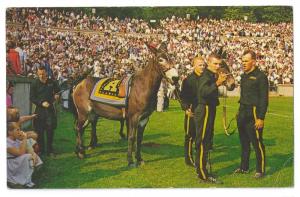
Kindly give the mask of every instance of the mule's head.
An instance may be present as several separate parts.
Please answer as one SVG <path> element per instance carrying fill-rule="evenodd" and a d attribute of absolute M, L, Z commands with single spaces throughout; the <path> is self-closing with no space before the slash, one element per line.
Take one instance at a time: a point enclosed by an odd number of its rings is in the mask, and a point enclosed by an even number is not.
<path fill-rule="evenodd" d="M 230 91 L 234 90 L 235 86 L 235 80 L 228 65 L 227 65 L 225 61 L 222 61 L 220 68 L 218 69 L 218 73 L 223 73 L 227 75 L 227 77 L 224 83 L 224 86 L 225 84 L 227 90 Z"/>
<path fill-rule="evenodd" d="M 224 86 L 225 84 L 227 90 L 230 91 L 234 90 L 235 86 L 235 80 L 231 72 L 231 70 L 230 68 L 224 60 L 227 56 L 227 53 L 225 49 L 224 51 L 224 46 L 220 46 L 220 47 L 216 52 L 222 60 L 220 66 L 220 67 L 217 72 L 218 73 L 223 73 L 227 75 L 226 81 L 224 82 Z"/>
<path fill-rule="evenodd" d="M 157 48 L 146 43 L 147 46 L 149 50 L 153 53 L 154 57 L 155 64 L 157 64 L 158 68 L 163 76 L 165 78 L 166 78 L 169 83 L 174 84 L 178 83 L 179 77 L 177 69 L 175 69 L 174 64 L 172 60 L 170 55 L 168 54 L 167 45 L 164 41 L 158 48 Z"/>

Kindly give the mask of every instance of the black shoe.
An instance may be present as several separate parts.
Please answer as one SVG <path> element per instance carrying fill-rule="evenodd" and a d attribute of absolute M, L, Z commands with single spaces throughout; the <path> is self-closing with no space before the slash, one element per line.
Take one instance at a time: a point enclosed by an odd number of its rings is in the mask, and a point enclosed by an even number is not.
<path fill-rule="evenodd" d="M 201 184 L 202 183 L 206 183 L 219 184 L 223 184 L 223 181 L 217 179 L 211 176 L 209 176 L 205 179 L 200 179 Z"/>
<path fill-rule="evenodd" d="M 244 170 L 240 168 L 237 168 L 234 172 L 234 174 L 248 174 L 249 172 L 249 170 Z"/>

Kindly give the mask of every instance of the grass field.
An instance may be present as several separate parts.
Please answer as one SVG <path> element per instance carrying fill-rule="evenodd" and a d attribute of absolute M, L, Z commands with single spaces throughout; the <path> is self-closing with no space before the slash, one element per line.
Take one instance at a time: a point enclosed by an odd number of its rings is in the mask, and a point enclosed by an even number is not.
<path fill-rule="evenodd" d="M 266 148 L 266 170 L 267 176 L 259 180 L 253 178 L 255 171 L 255 155 L 252 150 L 250 161 L 250 173 L 245 175 L 236 175 L 231 173 L 239 165 L 240 157 L 240 149 L 238 132 L 228 138 L 223 132 L 221 119 L 222 107 L 218 107 L 215 125 L 214 150 L 211 156 L 214 172 L 225 183 L 221 185 L 215 185 L 199 183 L 194 168 L 184 165 L 183 142 L 184 138 L 183 121 L 184 115 L 177 101 L 171 101 L 169 111 L 159 113 L 154 111 L 145 130 L 142 151 L 142 155 L 146 165 L 136 168 L 127 168 L 127 142 L 119 138 L 119 122 L 101 119 L 97 126 L 97 131 L 99 147 L 92 150 L 87 150 L 87 158 L 80 160 L 74 155 L 75 143 L 75 135 L 73 129 L 73 118 L 70 113 L 61 111 L 58 116 L 59 120 L 59 125 L 55 132 L 54 147 L 58 154 L 55 158 L 43 157 L 44 165 L 34 176 L 34 182 L 38 183 L 38 188 L 187 188 L 222 187 L 294 187 L 294 129 L 293 106 L 293 98 L 279 97 L 270 97 L 269 111 L 266 116 L 264 134 L 264 140 Z M 231 98 L 227 100 L 228 107 L 228 117 L 233 117 L 238 108 L 237 98 Z M 85 131 L 85 145 L 88 145 L 90 137 L 90 126 Z"/>

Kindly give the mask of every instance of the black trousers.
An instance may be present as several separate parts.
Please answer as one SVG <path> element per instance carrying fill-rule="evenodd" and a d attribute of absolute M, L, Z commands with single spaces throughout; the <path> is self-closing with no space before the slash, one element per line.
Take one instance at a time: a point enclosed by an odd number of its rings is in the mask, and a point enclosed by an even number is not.
<path fill-rule="evenodd" d="M 51 110 L 36 110 L 37 115 L 38 114 L 37 118 L 33 121 L 34 128 L 38 135 L 37 143 L 39 144 L 40 152 L 42 153 L 46 153 L 46 149 L 48 154 L 53 152 L 53 146 L 54 130 L 56 127 L 57 122 L 55 113 Z M 45 143 L 47 146 L 48 147 L 45 147 Z M 45 140 L 45 136 L 46 134 L 46 138 Z M 45 142 L 46 139 L 46 143 Z"/>
<path fill-rule="evenodd" d="M 256 108 L 252 106 L 250 106 L 240 105 L 237 121 L 238 128 L 241 147 L 241 161 L 240 168 L 244 170 L 249 170 L 249 166 L 250 148 L 250 143 L 251 143 L 254 149 L 256 156 L 256 172 L 264 173 L 265 171 L 265 147 L 263 143 L 263 128 L 258 130 L 255 128 L 256 112 Z"/>
<path fill-rule="evenodd" d="M 195 110 L 195 115 L 196 137 L 196 153 L 195 166 L 197 174 L 200 179 L 207 179 L 208 176 L 208 172 L 206 166 L 208 158 L 208 151 L 211 149 L 212 145 L 214 129 L 214 124 L 216 112 L 216 106 L 212 106 L 200 104 L 199 103 Z"/>
<path fill-rule="evenodd" d="M 185 133 L 184 148 L 185 162 L 187 165 L 191 165 L 194 166 L 193 151 L 193 142 L 195 141 L 196 131 L 195 126 L 194 117 L 190 117 L 186 115 L 185 114 L 184 125 Z"/>
<path fill-rule="evenodd" d="M 54 131 L 51 127 L 47 126 L 43 126 L 45 127 L 40 127 L 36 128 L 36 131 L 38 135 L 37 143 L 39 144 L 40 151 L 42 154 L 46 153 L 46 151 L 47 149 L 47 153 L 52 153 L 53 151 L 53 145 L 52 147 L 54 135 Z M 47 148 L 46 150 L 45 147 L 45 134 L 46 132 L 47 144 Z"/>

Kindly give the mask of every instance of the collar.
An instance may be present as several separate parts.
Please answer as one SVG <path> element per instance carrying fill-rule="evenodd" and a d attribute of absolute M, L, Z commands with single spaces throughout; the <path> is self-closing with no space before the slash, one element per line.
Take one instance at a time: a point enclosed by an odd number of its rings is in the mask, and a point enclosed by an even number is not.
<path fill-rule="evenodd" d="M 216 79 L 216 73 L 214 73 L 208 69 L 206 67 L 203 72 L 203 74 L 205 74 L 214 79 Z"/>
<path fill-rule="evenodd" d="M 44 83 L 38 78 L 39 79 L 37 79 L 40 84 L 44 84 L 48 84 L 49 79 L 47 78 L 46 82 Z"/>
<path fill-rule="evenodd" d="M 257 73 L 259 69 L 257 68 L 259 67 L 255 67 L 255 69 L 248 73 L 243 73 L 247 76 L 252 75 Z"/>
<path fill-rule="evenodd" d="M 197 72 L 195 71 L 197 70 L 194 70 L 194 74 L 197 76 L 200 76 L 201 74 Z"/>

